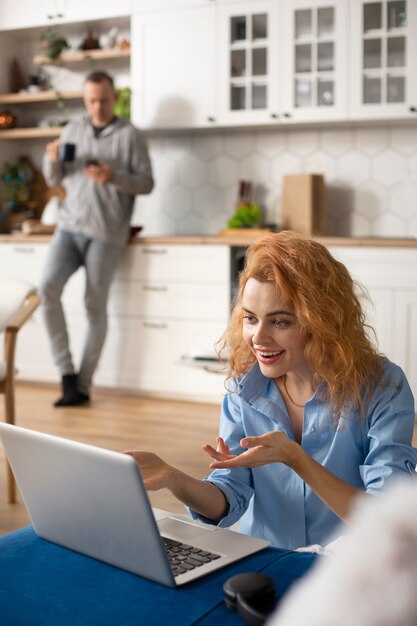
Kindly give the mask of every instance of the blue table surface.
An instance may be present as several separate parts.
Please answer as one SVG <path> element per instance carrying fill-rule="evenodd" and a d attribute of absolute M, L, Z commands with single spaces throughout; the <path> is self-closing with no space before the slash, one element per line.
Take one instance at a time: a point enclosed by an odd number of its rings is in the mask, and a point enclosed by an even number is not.
<path fill-rule="evenodd" d="M 0 625 L 5 626 L 112 626 L 119 625 L 128 626 L 149 625 L 208 626 L 213 624 L 224 626 L 244 624 L 239 616 L 226 608 L 223 601 L 223 584 L 229 577 L 242 572 L 261 572 L 274 578 L 278 595 L 282 597 L 292 583 L 304 575 L 318 557 L 312 554 L 269 548 L 192 583 L 175 589 L 171 589 L 62 547 L 38 537 L 30 525 L 0 538 Z"/>

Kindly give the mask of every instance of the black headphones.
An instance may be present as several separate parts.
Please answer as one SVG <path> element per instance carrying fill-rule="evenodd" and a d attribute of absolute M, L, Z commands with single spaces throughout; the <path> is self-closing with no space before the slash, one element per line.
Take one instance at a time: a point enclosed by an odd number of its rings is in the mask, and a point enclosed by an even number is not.
<path fill-rule="evenodd" d="M 249 626 L 262 626 L 270 614 L 277 604 L 276 592 L 274 583 L 272 579 L 260 573 L 242 573 L 234 576 L 228 579 L 223 586 L 224 598 L 225 603 L 228 608 L 237 612 Z"/>

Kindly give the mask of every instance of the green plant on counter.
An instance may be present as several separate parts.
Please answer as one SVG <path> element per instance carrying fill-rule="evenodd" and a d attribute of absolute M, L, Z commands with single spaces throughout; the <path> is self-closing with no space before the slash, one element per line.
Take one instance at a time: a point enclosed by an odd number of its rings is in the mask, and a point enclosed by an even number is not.
<path fill-rule="evenodd" d="M 119 117 L 123 117 L 130 120 L 130 108 L 131 90 L 129 86 L 124 88 L 116 88 L 117 99 L 114 108 L 114 114 Z"/>
<path fill-rule="evenodd" d="M 236 209 L 235 213 L 232 217 L 228 222 L 228 228 L 249 228 L 257 226 L 261 226 L 262 222 L 262 216 L 260 207 L 257 203 L 253 202 L 248 204 L 241 203 Z"/>

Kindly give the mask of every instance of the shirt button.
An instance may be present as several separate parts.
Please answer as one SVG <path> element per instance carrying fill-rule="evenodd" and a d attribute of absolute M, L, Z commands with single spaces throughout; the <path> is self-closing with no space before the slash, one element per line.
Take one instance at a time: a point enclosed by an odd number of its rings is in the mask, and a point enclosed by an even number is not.
<path fill-rule="evenodd" d="M 316 431 L 316 427 L 314 426 L 312 426 L 309 431 L 310 433 L 314 433 Z"/>

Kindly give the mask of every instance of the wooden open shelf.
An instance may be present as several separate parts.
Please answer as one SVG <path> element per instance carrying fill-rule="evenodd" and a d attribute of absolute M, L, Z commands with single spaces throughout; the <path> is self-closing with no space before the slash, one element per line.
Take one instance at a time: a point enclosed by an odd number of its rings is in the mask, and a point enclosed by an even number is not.
<path fill-rule="evenodd" d="M 33 60 L 34 64 L 38 65 L 53 64 L 68 64 L 89 61 L 113 60 L 129 58 L 131 53 L 130 48 L 123 49 L 119 49 L 102 49 L 82 51 L 66 52 L 62 53 L 57 59 L 53 61 L 44 55 L 34 55 Z"/>
<path fill-rule="evenodd" d="M 19 128 L 0 130 L 0 140 L 7 140 L 34 139 L 40 139 L 44 138 L 46 139 L 59 137 L 64 127 L 40 128 L 34 127 L 36 128 Z"/>
<path fill-rule="evenodd" d="M 4 94 L 0 94 L 0 104 L 24 104 L 40 102 L 56 101 L 60 99 L 65 100 L 82 99 L 83 95 L 83 91 L 69 91 L 65 92 L 47 91 L 41 91 L 37 92 L 27 92 Z"/>

